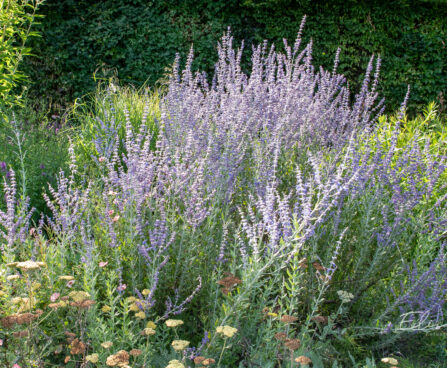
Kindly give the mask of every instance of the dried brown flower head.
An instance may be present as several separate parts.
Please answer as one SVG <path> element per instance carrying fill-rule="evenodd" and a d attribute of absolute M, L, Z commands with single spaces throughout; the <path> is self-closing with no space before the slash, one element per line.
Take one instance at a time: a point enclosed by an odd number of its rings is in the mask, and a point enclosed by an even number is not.
<path fill-rule="evenodd" d="M 232 275 L 227 277 L 226 277 L 216 282 L 218 283 L 218 284 L 228 288 L 242 283 L 242 280 Z"/>
<path fill-rule="evenodd" d="M 284 343 L 284 344 L 288 349 L 293 351 L 299 349 L 301 345 L 301 341 L 298 339 L 287 339 Z"/>
<path fill-rule="evenodd" d="M 130 355 L 134 357 L 138 356 L 142 354 L 142 350 L 138 349 L 132 349 L 129 353 Z"/>
<path fill-rule="evenodd" d="M 15 338 L 19 338 L 26 337 L 29 335 L 28 330 L 21 330 L 23 331 L 18 331 L 13 333 L 13 335 Z"/>
<path fill-rule="evenodd" d="M 3 328 L 9 328 L 13 326 L 13 325 L 17 323 L 17 315 L 9 315 L 11 316 L 7 316 L 1 319 L 0 322 Z"/>
<path fill-rule="evenodd" d="M 85 352 L 86 346 L 82 341 L 78 339 L 74 339 L 71 343 L 70 345 L 71 351 L 69 352 L 73 355 L 82 354 Z"/>
<path fill-rule="evenodd" d="M 18 314 L 16 317 L 16 323 L 20 325 L 24 324 L 28 324 L 38 317 L 38 315 L 35 315 L 31 313 L 24 313 L 22 314 Z"/>
<path fill-rule="evenodd" d="M 288 315 L 283 315 L 281 318 L 281 322 L 286 323 L 292 323 L 297 321 L 298 319 L 297 317 Z"/>
<path fill-rule="evenodd" d="M 205 359 L 202 363 L 202 365 L 207 366 L 215 363 L 215 360 L 212 358 L 209 358 Z"/>
<path fill-rule="evenodd" d="M 299 260 L 298 265 L 301 269 L 302 268 L 306 269 L 308 266 L 307 261 L 308 263 L 308 259 L 306 258 L 301 258 L 303 259 Z"/>
<path fill-rule="evenodd" d="M 324 325 L 328 323 L 328 317 L 326 316 L 322 316 L 318 315 L 320 316 L 316 316 L 312 318 L 312 320 L 320 324 L 323 324 Z"/>
<path fill-rule="evenodd" d="M 73 333 L 67 331 L 64 333 L 66 337 L 66 341 L 69 343 L 70 343 L 75 339 L 76 335 Z"/>
<path fill-rule="evenodd" d="M 79 302 L 70 302 L 70 305 L 78 308 L 85 309 L 90 307 L 96 303 L 94 302 L 96 301 L 87 299 Z"/>
<path fill-rule="evenodd" d="M 119 366 L 121 367 L 129 364 L 129 353 L 124 350 L 120 350 L 119 352 L 108 357 L 106 361 L 106 365 L 111 366 Z"/>
<path fill-rule="evenodd" d="M 194 363 L 198 365 L 202 363 L 206 358 L 202 356 L 198 356 L 194 358 Z"/>
<path fill-rule="evenodd" d="M 312 360 L 309 358 L 305 356 L 300 356 L 295 359 L 295 362 L 299 363 L 301 365 L 308 365 L 312 363 Z"/>
<path fill-rule="evenodd" d="M 287 338 L 287 334 L 284 332 L 279 332 L 274 335 L 274 336 L 277 340 L 281 341 L 285 341 Z"/>
<path fill-rule="evenodd" d="M 315 270 L 319 271 L 323 271 L 325 270 L 325 266 L 324 268 L 319 262 L 313 262 L 312 265 L 313 266 Z"/>
<path fill-rule="evenodd" d="M 220 290 L 226 295 L 230 292 L 233 287 L 237 285 L 242 283 L 242 280 L 241 280 L 230 273 L 224 273 L 228 275 L 228 276 L 216 282 L 224 287 Z"/>
<path fill-rule="evenodd" d="M 65 365 L 66 364 L 70 361 L 71 357 L 70 356 L 66 356 L 64 360 Z"/>

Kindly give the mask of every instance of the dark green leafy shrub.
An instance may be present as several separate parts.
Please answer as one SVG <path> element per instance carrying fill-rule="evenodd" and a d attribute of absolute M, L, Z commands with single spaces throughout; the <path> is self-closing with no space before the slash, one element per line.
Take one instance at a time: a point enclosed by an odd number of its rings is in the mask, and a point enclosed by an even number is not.
<path fill-rule="evenodd" d="M 215 44 L 227 27 L 231 27 L 236 40 L 245 40 L 246 49 L 250 52 L 252 43 L 269 39 L 281 48 L 283 38 L 294 40 L 304 13 L 308 15 L 308 25 L 304 34 L 305 41 L 313 39 L 315 65 L 331 66 L 337 47 L 341 47 L 339 72 L 345 74 L 354 90 L 358 89 L 370 56 L 380 54 L 383 60 L 380 88 L 387 101 L 388 112 L 396 110 L 409 84 L 413 87 L 409 109 L 411 113 L 447 92 L 447 47 L 447 3 L 439 1 L 417 1 L 395 0 L 387 2 L 373 1 L 293 1 L 289 0 L 247 1 L 172 0 L 148 1 L 109 0 L 100 2 L 65 0 L 61 1 L 49 0 L 42 9 L 45 17 L 40 28 L 43 38 L 34 44 L 38 54 L 28 65 L 27 72 L 40 82 L 33 86 L 34 98 L 50 99 L 55 110 L 95 88 L 94 76 L 101 78 L 116 73 L 120 80 L 139 86 L 145 82 L 153 84 L 163 76 L 166 66 L 171 65 L 177 51 L 185 55 L 193 43 L 197 56 L 195 66 L 212 74 L 215 57 Z"/>

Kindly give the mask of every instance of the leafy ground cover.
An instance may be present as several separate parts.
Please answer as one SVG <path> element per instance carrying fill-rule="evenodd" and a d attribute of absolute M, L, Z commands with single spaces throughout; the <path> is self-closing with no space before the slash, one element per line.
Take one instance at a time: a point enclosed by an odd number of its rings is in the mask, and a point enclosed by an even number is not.
<path fill-rule="evenodd" d="M 193 51 L 182 70 L 177 59 L 165 88 L 159 91 L 125 89 L 113 84 L 99 87 L 92 104 L 78 104 L 72 112 L 79 128 L 48 135 L 47 150 L 43 149 L 44 126 L 37 132 L 24 132 L 18 124 L 2 128 L 0 138 L 6 142 L 1 162 L 4 195 L 0 217 L 0 318 L 0 360 L 5 367 L 244 367 L 340 367 L 443 366 L 446 357 L 446 319 L 447 271 L 445 254 L 446 224 L 446 126 L 433 104 L 415 120 L 406 120 L 405 111 L 408 96 L 395 116 L 383 116 L 383 101 L 377 95 L 380 59 L 371 58 L 361 89 L 352 97 L 343 75 L 337 74 L 338 52 L 331 72 L 312 66 L 312 45 L 302 45 L 301 36 L 281 55 L 266 43 L 253 50 L 251 74 L 241 72 L 242 50 L 233 48 L 231 33 L 226 33 L 218 46 L 218 59 L 213 80 L 191 70 Z M 33 219 L 34 180 L 43 176 L 30 170 L 47 156 L 53 166 L 61 169 L 42 195 L 45 205 Z"/>

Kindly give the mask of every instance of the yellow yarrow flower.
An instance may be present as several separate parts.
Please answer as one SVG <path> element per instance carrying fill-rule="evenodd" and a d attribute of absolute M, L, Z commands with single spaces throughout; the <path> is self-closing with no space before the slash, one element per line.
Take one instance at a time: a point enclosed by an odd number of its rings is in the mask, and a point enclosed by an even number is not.
<path fill-rule="evenodd" d="M 167 327 L 176 327 L 184 324 L 185 323 L 181 320 L 179 320 L 169 319 L 165 321 L 165 323 Z"/>
<path fill-rule="evenodd" d="M 69 296 L 74 302 L 79 303 L 84 301 L 85 300 L 89 299 L 90 295 L 90 294 L 84 291 L 73 291 L 69 293 Z"/>
<path fill-rule="evenodd" d="M 106 313 L 110 312 L 112 308 L 109 306 L 105 305 L 101 308 L 102 312 Z"/>
<path fill-rule="evenodd" d="M 113 342 L 109 341 L 107 341 L 102 343 L 101 344 L 101 345 L 103 348 L 108 349 L 112 346 L 113 346 Z"/>
<path fill-rule="evenodd" d="M 88 355 L 86 357 L 86 361 L 93 363 L 98 363 L 99 359 L 99 355 L 95 353 L 94 354 Z"/>
<path fill-rule="evenodd" d="M 154 329 L 150 328 L 146 328 L 142 331 L 142 335 L 146 336 L 150 336 L 155 334 L 157 332 Z"/>
<path fill-rule="evenodd" d="M 68 302 L 62 300 L 58 302 L 59 306 L 60 307 L 62 307 L 63 308 L 68 306 Z"/>
<path fill-rule="evenodd" d="M 185 368 L 185 367 L 180 361 L 176 360 L 173 360 L 169 361 L 169 364 L 164 368 Z"/>
<path fill-rule="evenodd" d="M 230 338 L 233 337 L 238 330 L 237 329 L 230 326 L 224 325 L 226 326 L 219 326 L 216 328 L 216 332 Z"/>
<path fill-rule="evenodd" d="M 74 280 L 74 277 L 69 275 L 62 275 L 64 276 L 59 276 L 59 280 L 70 281 Z"/>
<path fill-rule="evenodd" d="M 189 341 L 183 340 L 174 340 L 171 344 L 174 349 L 174 350 L 179 351 L 183 351 L 190 343 Z"/>
<path fill-rule="evenodd" d="M 133 312 L 138 312 L 140 310 L 138 304 L 136 303 L 132 303 L 134 304 L 130 305 L 129 310 Z"/>
<path fill-rule="evenodd" d="M 157 326 L 156 325 L 153 321 L 148 321 L 146 327 L 152 329 L 154 329 L 155 330 Z"/>
<path fill-rule="evenodd" d="M 136 317 L 140 319 L 144 319 L 146 318 L 146 314 L 142 311 L 141 311 L 137 313 L 136 312 L 135 317 Z"/>
<path fill-rule="evenodd" d="M 142 291 L 142 295 L 144 296 L 148 296 L 150 294 L 150 290 L 149 289 L 145 289 Z"/>
<path fill-rule="evenodd" d="M 28 261 L 22 262 L 18 262 L 15 267 L 20 269 L 24 272 L 39 269 L 44 266 L 45 266 L 45 263 L 43 262 L 37 262 L 29 260 Z"/>
<path fill-rule="evenodd" d="M 382 362 L 386 364 L 391 364 L 389 365 L 397 366 L 398 364 L 398 363 L 397 359 L 390 357 L 385 357 L 387 358 L 382 358 L 381 361 Z"/>

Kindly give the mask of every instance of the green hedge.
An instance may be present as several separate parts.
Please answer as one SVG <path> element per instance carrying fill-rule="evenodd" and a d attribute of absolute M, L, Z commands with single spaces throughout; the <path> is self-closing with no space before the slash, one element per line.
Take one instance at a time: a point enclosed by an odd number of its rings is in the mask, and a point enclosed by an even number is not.
<path fill-rule="evenodd" d="M 108 77 L 115 72 L 121 81 L 140 85 L 145 82 L 153 84 L 163 76 L 166 67 L 172 63 L 177 51 L 185 55 L 193 42 L 197 57 L 196 66 L 211 73 L 215 59 L 215 46 L 226 27 L 230 25 L 237 41 L 244 39 L 248 56 L 252 43 L 267 39 L 282 47 L 282 39 L 294 40 L 303 15 L 309 15 L 304 34 L 305 40 L 314 39 L 314 64 L 330 68 L 338 45 L 342 50 L 339 72 L 345 73 L 354 89 L 358 87 L 371 54 L 381 54 L 383 61 L 381 86 L 389 111 L 396 109 L 403 99 L 408 83 L 412 86 L 410 107 L 414 110 L 437 98 L 441 91 L 445 97 L 447 89 L 447 1 L 392 0 L 388 1 L 253 0 L 106 0 L 101 2 L 80 0 L 47 0 L 41 11 L 45 16 L 40 27 L 43 38 L 34 42 L 35 57 L 28 60 L 27 71 L 36 82 L 32 87 L 31 96 L 48 98 L 55 104 L 62 105 L 94 89 L 96 83 L 93 77 Z"/>

